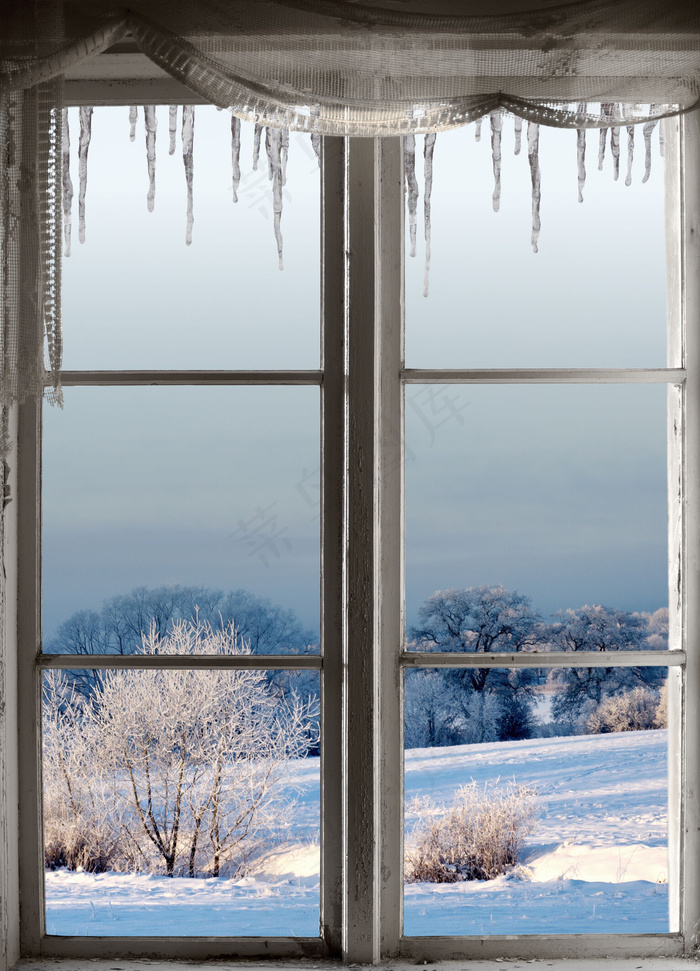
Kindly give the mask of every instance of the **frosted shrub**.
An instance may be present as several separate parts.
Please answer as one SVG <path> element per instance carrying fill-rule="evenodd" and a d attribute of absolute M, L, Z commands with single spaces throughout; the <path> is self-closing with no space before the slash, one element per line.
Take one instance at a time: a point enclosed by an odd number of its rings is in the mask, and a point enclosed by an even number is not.
<path fill-rule="evenodd" d="M 86 731 L 87 708 L 73 687 L 68 686 L 62 672 L 50 672 L 45 677 L 43 695 L 44 822 L 45 864 L 50 869 L 65 867 L 72 870 L 82 869 L 93 872 L 101 872 L 114 867 L 121 856 L 122 835 L 120 830 L 118 809 L 114 807 L 111 796 L 96 778 Z"/>
<path fill-rule="evenodd" d="M 236 875 L 255 852 L 260 852 L 293 808 L 293 798 L 280 791 L 289 761 L 305 757 L 314 743 L 318 714 L 316 699 L 301 700 L 293 691 L 282 699 L 260 669 L 117 669 L 106 671 L 89 704 L 75 695 L 60 697 L 60 683 L 49 684 L 44 699 L 45 834 L 47 866 L 91 869 L 134 870 L 171 875 Z M 241 642 L 234 627 L 214 631 L 207 623 L 175 621 L 168 636 L 160 637 L 154 628 L 143 643 L 142 653 L 156 655 L 250 655 L 249 645 Z"/>
<path fill-rule="evenodd" d="M 667 684 L 664 684 L 661 689 L 658 706 L 657 706 L 654 718 L 654 728 L 666 728 L 668 725 L 668 691 Z"/>
<path fill-rule="evenodd" d="M 440 813 L 440 809 L 427 802 L 415 806 L 419 820 L 405 845 L 405 878 L 407 882 L 449 883 L 470 880 L 490 880 L 512 869 L 518 861 L 525 839 L 535 828 L 538 805 L 537 793 L 532 789 L 511 784 L 499 788 L 495 783 L 487 783 L 482 787 L 472 783 L 458 789 L 452 807 Z"/>
<path fill-rule="evenodd" d="M 604 699 L 587 719 L 587 731 L 591 734 L 646 730 L 664 726 L 657 723 L 657 713 L 661 706 L 659 694 L 649 689 L 639 686 L 627 692 Z"/>

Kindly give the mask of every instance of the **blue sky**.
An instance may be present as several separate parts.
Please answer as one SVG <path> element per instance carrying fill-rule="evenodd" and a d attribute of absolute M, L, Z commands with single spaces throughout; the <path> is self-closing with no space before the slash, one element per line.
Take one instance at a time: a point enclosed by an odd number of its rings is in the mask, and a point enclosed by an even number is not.
<path fill-rule="evenodd" d="M 319 602 L 318 504 L 319 394 L 316 388 L 67 389 L 64 412 L 45 408 L 44 481 L 44 618 L 46 636 L 73 612 L 138 585 L 203 584 L 225 589 L 245 587 L 296 611 L 307 626 L 318 630 Z M 649 611 L 666 603 L 665 387 L 409 387 L 407 394 L 407 605 L 409 621 L 424 598 L 439 588 L 498 582 L 530 596 L 543 612 L 594 602 Z M 251 131 L 244 125 L 240 202 L 231 204 L 228 114 L 196 109 L 193 244 L 185 247 L 185 179 L 180 152 L 167 156 L 167 110 L 160 109 L 155 213 L 146 212 L 147 176 L 142 118 L 135 143 L 129 141 L 128 109 L 95 109 L 87 194 L 87 242 L 78 244 L 76 159 L 72 256 L 64 262 L 64 368 L 316 368 L 319 362 L 318 167 L 307 136 L 292 136 L 284 214 L 285 271 L 277 270 L 265 157 L 256 173 L 251 172 Z M 588 178 L 583 205 L 578 205 L 574 133 L 542 130 L 542 230 L 538 255 L 531 253 L 529 173 L 526 154 L 513 158 L 511 123 L 505 120 L 501 212 L 491 211 L 492 177 L 487 125 L 479 145 L 472 128 L 438 136 L 436 149 L 430 298 L 422 298 L 422 242 L 406 273 L 407 365 L 413 367 L 664 367 L 666 345 L 662 173 L 656 142 L 651 180 L 642 186 L 643 150 L 639 143 L 631 186 L 616 182 L 609 167 L 597 172 L 597 132 L 588 135 Z M 77 145 L 75 112 L 71 111 L 73 156 Z"/>

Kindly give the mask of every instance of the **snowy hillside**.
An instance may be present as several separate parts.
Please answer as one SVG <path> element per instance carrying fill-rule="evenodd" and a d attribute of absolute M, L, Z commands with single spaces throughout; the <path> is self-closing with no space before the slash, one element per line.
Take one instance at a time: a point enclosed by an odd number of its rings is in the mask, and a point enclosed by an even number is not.
<path fill-rule="evenodd" d="M 471 781 L 512 780 L 536 789 L 542 802 L 538 829 L 528 838 L 521 868 L 496 880 L 441 884 L 411 883 L 405 890 L 405 934 L 410 935 L 581 933 L 644 933 L 668 931 L 666 823 L 666 730 L 645 732 L 526 740 L 408 751 L 406 755 L 406 825 L 409 832 L 416 819 L 410 809 L 413 798 L 428 795 L 437 803 L 449 804 L 457 787 Z M 317 935 L 319 919 L 318 759 L 305 759 L 294 768 L 294 786 L 303 785 L 289 839 L 261 860 L 240 880 L 168 878 L 148 875 L 71 873 L 65 870 L 46 873 L 47 933 L 60 935 L 159 936 Z"/>

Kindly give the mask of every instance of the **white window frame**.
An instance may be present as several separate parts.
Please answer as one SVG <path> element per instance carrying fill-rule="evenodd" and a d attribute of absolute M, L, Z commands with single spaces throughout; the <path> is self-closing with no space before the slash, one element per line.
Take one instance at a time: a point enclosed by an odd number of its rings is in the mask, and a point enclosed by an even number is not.
<path fill-rule="evenodd" d="M 671 342 L 670 368 L 653 371 L 406 371 L 403 359 L 403 158 L 399 139 L 324 139 L 322 187 L 322 303 L 325 338 L 320 372 L 191 372 L 185 380 L 175 372 L 148 373 L 148 383 L 320 384 L 322 391 L 322 640 L 323 644 L 322 811 L 325 826 L 322 865 L 322 937 L 316 938 L 47 938 L 43 923 L 43 843 L 41 832 L 39 677 L 41 669 L 74 666 L 75 659 L 40 657 L 40 466 L 41 404 L 31 400 L 12 412 L 10 430 L 16 441 L 8 484 L 15 501 L 7 505 L 3 537 L 6 565 L 4 642 L 7 684 L 17 677 L 17 696 L 9 690 L 1 730 L 18 725 L 18 748 L 0 768 L 17 781 L 19 814 L 6 796 L 6 829 L 17 827 L 19 852 L 13 857 L 10 836 L 0 843 L 0 868 L 9 891 L 17 880 L 22 908 L 5 908 L 7 951 L 29 957 L 139 957 L 157 953 L 164 958 L 249 957 L 335 957 L 360 964 L 400 958 L 408 960 L 597 957 L 695 953 L 700 921 L 700 397 L 700 112 L 666 123 L 667 223 L 669 329 L 680 338 Z M 672 650 L 667 655 L 634 653 L 627 663 L 669 663 L 672 678 L 670 735 L 682 740 L 671 746 L 669 857 L 679 861 L 671 907 L 676 916 L 671 934 L 406 938 L 402 937 L 402 729 L 401 684 L 406 666 L 470 664 L 469 656 L 403 654 L 403 395 L 405 383 L 547 383 L 659 381 L 669 384 L 669 463 Z M 108 92 L 91 82 L 75 82 L 66 103 L 126 104 L 146 100 L 144 91 Z M 145 375 L 73 373 L 63 375 L 66 385 L 141 383 Z M 497 665 L 571 666 L 572 656 L 497 655 Z M 178 86 L 159 81 L 158 102 L 193 103 Z M 169 659 L 109 659 L 109 666 L 167 666 Z M 278 666 L 322 666 L 317 659 L 283 657 Z M 262 657 L 224 662 L 265 666 Z M 16 634 L 17 666 L 11 665 Z M 10 847 L 3 870 L 2 846 Z M 580 655 L 587 667 L 597 660 Z"/>

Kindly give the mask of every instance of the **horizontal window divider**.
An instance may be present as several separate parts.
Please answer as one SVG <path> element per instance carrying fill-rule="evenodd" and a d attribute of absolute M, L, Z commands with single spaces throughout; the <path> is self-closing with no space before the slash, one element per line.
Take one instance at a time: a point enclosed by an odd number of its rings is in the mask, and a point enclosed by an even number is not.
<path fill-rule="evenodd" d="M 212 669 L 319 670 L 323 668 L 323 658 L 319 655 L 256 655 L 252 654 L 236 655 L 145 655 L 141 654 L 125 655 L 51 654 L 44 653 L 37 656 L 37 666 L 42 670 L 109 669 L 183 669 L 206 670 Z"/>
<path fill-rule="evenodd" d="M 41 940 L 43 957 L 86 958 L 96 960 L 101 957 L 108 960 L 135 958 L 153 958 L 157 953 L 159 965 L 164 959 L 183 960 L 205 960 L 209 958 L 319 958 L 325 955 L 326 947 L 322 938 L 264 937 L 230 938 L 218 937 L 79 937 L 45 935 Z"/>
<path fill-rule="evenodd" d="M 658 954 L 667 957 L 683 955 L 683 940 L 680 934 L 593 934 L 574 933 L 570 934 L 528 935 L 496 935 L 485 937 L 444 936 L 401 937 L 398 958 L 432 964 L 441 960 L 459 960 L 463 962 L 478 959 L 480 968 L 483 962 L 497 960 L 555 960 L 559 960 L 580 958 L 583 953 L 593 963 L 593 958 L 621 959 L 636 957 L 640 954 Z"/>
<path fill-rule="evenodd" d="M 633 383 L 652 384 L 657 383 L 684 384 L 686 373 L 684 368 L 626 369 L 603 368 L 551 369 L 416 369 L 408 368 L 402 370 L 401 377 L 406 384 L 552 384 L 620 384 Z"/>
<path fill-rule="evenodd" d="M 449 667 L 453 668 L 470 667 L 488 668 L 519 667 L 541 668 L 554 667 L 641 667 L 654 666 L 667 667 L 682 666 L 686 660 L 686 653 L 682 651 L 668 651 L 534 652 L 501 653 L 417 652 L 403 652 L 400 659 L 404 667 Z"/>
<path fill-rule="evenodd" d="M 167 370 L 101 370 L 61 371 L 61 382 L 64 387 L 84 386 L 195 385 L 232 385 L 251 386 L 298 385 L 321 386 L 323 373 L 320 369 L 304 370 Z"/>

